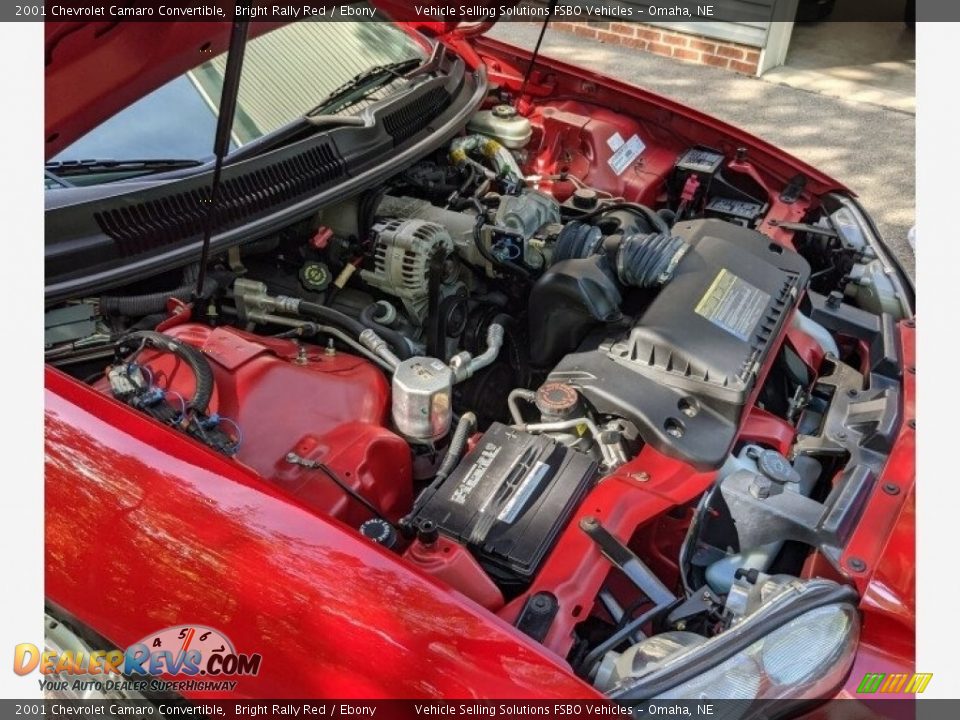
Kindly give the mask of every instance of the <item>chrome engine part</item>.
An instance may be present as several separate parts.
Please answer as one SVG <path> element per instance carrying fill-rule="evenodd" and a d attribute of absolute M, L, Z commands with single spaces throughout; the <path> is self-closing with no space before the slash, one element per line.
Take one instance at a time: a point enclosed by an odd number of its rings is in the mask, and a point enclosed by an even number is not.
<path fill-rule="evenodd" d="M 547 223 L 560 223 L 560 208 L 555 199 L 539 191 L 533 190 L 528 190 L 518 195 L 510 195 L 501 197 L 496 216 L 497 226 L 515 231 L 527 240 Z"/>
<path fill-rule="evenodd" d="M 485 262 L 474 246 L 473 235 L 476 216 L 468 212 L 459 212 L 438 207 L 427 200 L 403 196 L 384 195 L 377 209 L 378 215 L 386 217 L 414 218 L 441 225 L 447 230 L 453 241 L 457 254 L 476 265 L 481 265 Z"/>
<path fill-rule="evenodd" d="M 536 232 L 547 224 L 559 224 L 561 219 L 559 206 L 555 199 L 539 191 L 529 190 L 517 196 L 502 196 L 496 215 L 496 227 L 517 232 L 523 239 L 523 259 L 526 264 L 535 268 L 542 267 L 545 261 L 543 254 L 530 241 Z"/>
<path fill-rule="evenodd" d="M 401 219 L 391 218 L 378 223 L 371 228 L 375 238 L 374 253 L 374 269 L 361 271 L 361 276 L 368 284 L 400 299 L 412 320 L 421 326 L 425 321 L 429 303 L 428 293 L 429 287 L 428 277 L 431 260 L 439 253 L 448 253 L 453 251 L 453 241 L 445 228 L 436 223 L 418 219 Z"/>
<path fill-rule="evenodd" d="M 500 197 L 494 225 L 481 228 L 481 240 L 494 255 L 507 252 L 506 248 L 497 245 L 494 236 L 498 230 L 514 233 L 523 240 L 521 252 L 525 263 L 535 268 L 543 266 L 544 258 L 531 239 L 540 229 L 547 225 L 560 223 L 561 219 L 559 203 L 550 196 L 537 190 L 524 190 L 518 195 L 505 195 Z M 376 210 L 381 217 L 412 218 L 441 225 L 448 231 L 457 254 L 472 265 L 486 268 L 488 277 L 493 277 L 495 271 L 476 246 L 474 235 L 476 216 L 474 212 L 460 212 L 439 207 L 426 200 L 386 195 Z"/>
<path fill-rule="evenodd" d="M 454 370 L 438 359 L 425 357 L 414 357 L 401 362 L 394 373 L 392 380 L 392 414 L 397 430 L 409 440 L 417 442 L 431 442 L 445 436 L 449 431 L 452 419 L 452 388 L 454 380 Z"/>
<path fill-rule="evenodd" d="M 414 357 L 398 363 L 392 377 L 393 419 L 398 431 L 413 442 L 430 442 L 446 436 L 450 428 L 452 419 L 452 385 L 466 381 L 496 360 L 503 343 L 504 327 L 497 323 L 492 323 L 487 330 L 487 349 L 475 357 L 466 351 L 459 352 L 446 365 L 439 359 L 424 357 Z"/>

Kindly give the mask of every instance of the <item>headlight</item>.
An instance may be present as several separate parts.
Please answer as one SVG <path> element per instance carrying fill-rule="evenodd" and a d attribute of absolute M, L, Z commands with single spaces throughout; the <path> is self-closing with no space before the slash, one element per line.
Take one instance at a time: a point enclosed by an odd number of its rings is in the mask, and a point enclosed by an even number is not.
<path fill-rule="evenodd" d="M 842 685 L 852 665 L 859 635 L 860 619 L 855 605 L 856 593 L 851 589 L 826 580 L 792 580 L 775 592 L 758 607 L 723 633 L 697 643 L 688 642 L 671 656 L 647 663 L 633 659 L 632 672 L 622 672 L 609 692 L 614 698 L 622 700 L 725 700 L 816 699 L 826 697 Z M 654 636 L 622 654 L 622 658 L 652 658 L 642 647 L 662 636 Z M 738 709 L 735 715 L 748 714 L 748 703 Z M 627 670 L 622 660 L 619 667 Z"/>
<path fill-rule="evenodd" d="M 836 604 L 815 609 L 796 618 L 712 669 L 655 697 L 654 700 L 681 699 L 812 699 L 826 696 L 843 682 L 852 665 L 859 631 L 859 617 L 852 605 Z"/>
<path fill-rule="evenodd" d="M 834 673 L 839 666 L 842 670 L 840 680 L 844 677 L 854 654 L 855 642 L 859 628 L 859 616 L 849 605 L 833 605 L 810 611 L 777 630 L 754 646 L 759 654 L 763 671 L 772 684 L 789 688 L 804 687 Z"/>

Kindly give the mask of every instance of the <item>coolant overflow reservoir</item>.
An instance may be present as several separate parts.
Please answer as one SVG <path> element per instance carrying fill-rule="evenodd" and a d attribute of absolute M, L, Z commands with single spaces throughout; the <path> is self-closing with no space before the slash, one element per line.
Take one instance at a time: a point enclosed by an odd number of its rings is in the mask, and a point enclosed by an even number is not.
<path fill-rule="evenodd" d="M 532 135 L 532 126 L 528 119 L 518 114 L 515 108 L 506 104 L 496 105 L 492 109 L 478 111 L 468 123 L 468 131 L 492 137 L 509 149 L 519 149 L 525 147 Z"/>

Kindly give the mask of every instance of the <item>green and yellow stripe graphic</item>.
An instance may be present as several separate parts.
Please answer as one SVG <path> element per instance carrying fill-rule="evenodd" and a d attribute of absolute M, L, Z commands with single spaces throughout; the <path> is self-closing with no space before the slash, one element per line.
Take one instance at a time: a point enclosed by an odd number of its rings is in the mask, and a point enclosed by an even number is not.
<path fill-rule="evenodd" d="M 933 673 L 916 673 L 912 674 L 904 673 L 866 673 L 858 687 L 856 693 L 861 694 L 888 693 L 902 693 L 915 694 L 924 692 L 932 677 Z"/>

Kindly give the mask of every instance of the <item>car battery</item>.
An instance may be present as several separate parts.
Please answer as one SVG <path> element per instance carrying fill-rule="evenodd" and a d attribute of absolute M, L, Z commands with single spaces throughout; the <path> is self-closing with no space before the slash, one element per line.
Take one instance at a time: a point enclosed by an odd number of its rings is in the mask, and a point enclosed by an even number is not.
<path fill-rule="evenodd" d="M 569 448 L 547 436 L 529 433 L 494 422 L 480 440 L 417 513 L 415 522 L 432 521 L 442 533 L 468 547 L 488 572 L 499 582 L 506 585 L 526 584 L 530 581 L 596 476 L 597 463 L 586 454 Z"/>

